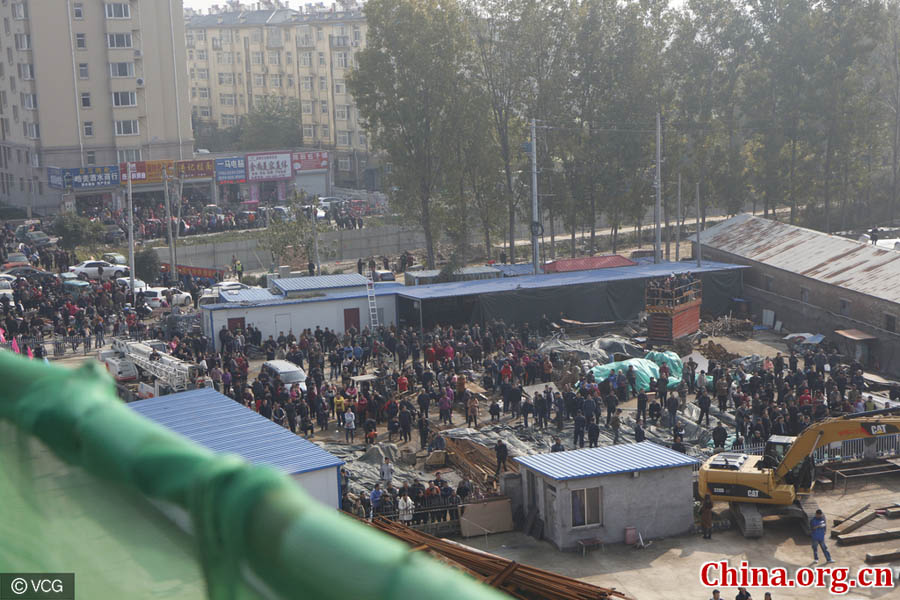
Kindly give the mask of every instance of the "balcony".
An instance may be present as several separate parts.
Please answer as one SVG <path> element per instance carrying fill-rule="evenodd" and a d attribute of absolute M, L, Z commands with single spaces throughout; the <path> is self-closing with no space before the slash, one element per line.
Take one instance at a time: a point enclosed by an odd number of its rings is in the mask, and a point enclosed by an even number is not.
<path fill-rule="evenodd" d="M 331 46 L 333 48 L 346 48 L 350 47 L 350 40 L 349 36 L 330 36 Z"/>

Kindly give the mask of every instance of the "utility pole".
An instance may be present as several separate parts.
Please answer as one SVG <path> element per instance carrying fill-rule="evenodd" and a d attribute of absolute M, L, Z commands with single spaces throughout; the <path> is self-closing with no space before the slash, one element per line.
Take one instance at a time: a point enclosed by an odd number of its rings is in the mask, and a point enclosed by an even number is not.
<path fill-rule="evenodd" d="M 699 269 L 702 265 L 702 254 L 700 238 L 701 223 L 700 218 L 700 186 L 698 181 L 696 184 L 696 227 L 697 231 L 696 238 L 696 250 L 697 266 Z"/>
<path fill-rule="evenodd" d="M 533 274 L 537 275 L 539 272 L 539 245 L 540 221 L 538 203 L 537 174 L 537 167 L 536 154 L 537 150 L 536 139 L 536 120 L 532 118 L 531 127 L 531 150 L 532 184 L 532 222 L 531 229 Z"/>
<path fill-rule="evenodd" d="M 318 194 L 315 198 L 313 203 L 312 220 L 314 244 L 315 275 L 321 275 L 319 250 L 318 237 L 317 216 L 320 200 Z"/>
<path fill-rule="evenodd" d="M 654 214 L 655 218 L 655 236 L 654 263 L 661 263 L 661 164 L 661 119 L 659 111 L 656 116 L 656 201 Z"/>
<path fill-rule="evenodd" d="M 134 235 L 134 222 L 133 199 L 132 181 L 133 177 L 133 163 L 129 162 L 126 164 L 127 174 L 127 196 L 128 228 L 129 259 L 130 277 L 130 287 L 131 293 L 132 305 L 136 310 L 135 277 Z"/>
<path fill-rule="evenodd" d="M 168 241 L 170 261 L 170 268 L 169 270 L 173 286 L 177 278 L 177 272 L 172 224 L 172 218 L 170 206 L 169 181 L 168 168 L 163 168 L 164 190 L 164 200 L 167 222 Z"/>
<path fill-rule="evenodd" d="M 678 178 L 678 182 L 676 224 L 676 235 L 675 258 L 677 263 L 680 259 L 680 245 L 681 223 L 681 186 L 682 180 L 680 172 Z"/>

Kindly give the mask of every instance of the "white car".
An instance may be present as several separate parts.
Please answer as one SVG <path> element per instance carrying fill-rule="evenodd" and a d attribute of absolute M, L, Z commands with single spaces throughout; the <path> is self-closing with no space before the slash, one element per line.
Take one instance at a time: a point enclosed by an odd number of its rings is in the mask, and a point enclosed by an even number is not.
<path fill-rule="evenodd" d="M 233 290 L 250 289 L 248 285 L 233 280 L 231 281 L 225 281 L 217 283 L 210 287 L 203 290 L 203 294 L 217 294 L 221 291 L 228 291 Z"/>
<path fill-rule="evenodd" d="M 0 274 L 0 281 L 7 281 L 11 284 L 17 280 L 17 278 L 15 275 L 11 275 L 7 274 L 3 273 L 5 274 Z"/>
<path fill-rule="evenodd" d="M 79 277 L 85 279 L 101 279 L 100 270 L 102 267 L 102 279 L 115 279 L 123 277 L 129 274 L 129 269 L 122 265 L 115 265 L 105 261 L 86 261 L 69 268 L 69 272 L 75 273 Z"/>
<path fill-rule="evenodd" d="M 122 277 L 116 279 L 115 282 L 117 286 L 123 287 L 127 290 L 130 290 L 130 277 Z M 136 277 L 134 280 L 135 290 L 139 292 L 148 288 L 149 286 L 142 280 Z"/>
<path fill-rule="evenodd" d="M 172 305 L 183 306 L 192 306 L 193 302 L 192 296 L 188 293 L 174 288 L 162 288 L 147 288 L 143 290 L 144 297 L 147 304 L 152 308 L 161 308 L 166 300 L 165 293 L 168 289 L 172 291 Z"/>
<path fill-rule="evenodd" d="M 4 279 L 0 279 L 0 298 L 5 297 L 9 298 L 12 303 L 13 300 L 13 291 L 12 286 L 10 281 Z"/>

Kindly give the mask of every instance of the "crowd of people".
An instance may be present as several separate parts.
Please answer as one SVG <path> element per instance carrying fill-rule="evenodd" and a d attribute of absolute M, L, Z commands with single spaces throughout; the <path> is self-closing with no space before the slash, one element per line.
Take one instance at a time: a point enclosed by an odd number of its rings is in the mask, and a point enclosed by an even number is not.
<path fill-rule="evenodd" d="M 689 302 L 700 297 L 702 283 L 689 272 L 678 274 L 672 274 L 666 277 L 649 279 L 646 289 L 647 305 L 666 306 L 671 307 Z"/>

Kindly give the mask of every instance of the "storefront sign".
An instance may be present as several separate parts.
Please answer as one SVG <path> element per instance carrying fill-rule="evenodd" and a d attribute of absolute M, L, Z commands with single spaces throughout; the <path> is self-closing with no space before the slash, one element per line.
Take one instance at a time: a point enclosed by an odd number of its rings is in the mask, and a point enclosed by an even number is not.
<path fill-rule="evenodd" d="M 291 153 L 261 153 L 259 154 L 250 154 L 246 156 L 247 166 L 247 180 L 253 182 L 283 180 L 292 178 Z"/>
<path fill-rule="evenodd" d="M 310 152 L 293 152 L 292 157 L 293 169 L 294 173 L 302 171 L 320 170 L 327 169 L 329 165 L 329 153 L 326 151 L 312 151 Z"/>
<path fill-rule="evenodd" d="M 70 189 L 74 191 L 95 189 L 118 186 L 120 182 L 119 167 L 115 165 L 108 165 L 104 166 L 94 166 L 79 168 L 66 168 L 48 167 L 48 185 L 55 189 Z"/>
<path fill-rule="evenodd" d="M 203 179 L 212 178 L 215 172 L 215 161 L 212 159 L 201 159 L 199 160 L 190 160 L 178 161 L 176 164 L 176 174 L 183 179 L 187 180 L 194 179 Z"/>
<path fill-rule="evenodd" d="M 134 172 L 133 185 L 150 184 L 159 184 L 163 182 L 163 169 L 167 169 L 170 177 L 175 177 L 175 161 L 171 160 L 156 160 L 152 161 L 141 161 L 130 163 Z M 121 182 L 126 185 L 128 178 L 128 163 L 120 163 L 119 168 L 122 175 Z"/>
<path fill-rule="evenodd" d="M 218 184 L 240 184 L 246 182 L 246 163 L 244 157 L 231 157 L 227 158 L 219 158 L 215 159 L 215 164 L 216 180 Z"/>

